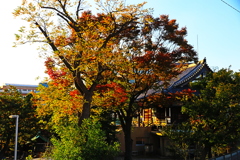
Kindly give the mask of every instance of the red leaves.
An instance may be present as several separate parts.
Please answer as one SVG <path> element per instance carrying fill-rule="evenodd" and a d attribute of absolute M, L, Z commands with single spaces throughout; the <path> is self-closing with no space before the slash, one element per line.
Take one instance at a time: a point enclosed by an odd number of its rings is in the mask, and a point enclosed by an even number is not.
<path fill-rule="evenodd" d="M 183 90 L 182 92 L 186 94 L 192 94 L 196 92 L 196 90 L 192 90 L 188 88 L 188 89 Z"/>
<path fill-rule="evenodd" d="M 97 85 L 96 90 L 100 92 L 103 97 L 104 97 L 106 93 L 106 100 L 103 105 L 107 106 L 118 106 L 127 101 L 128 97 L 126 92 L 124 88 L 120 85 L 114 82 L 109 83 L 111 84 L 99 85 Z"/>
<path fill-rule="evenodd" d="M 191 98 L 193 97 L 195 92 L 197 91 L 195 90 L 193 90 L 189 88 L 187 89 L 185 89 L 178 93 L 180 95 L 182 96 L 180 97 L 186 96 L 184 97 L 188 96 L 186 97 Z"/>
<path fill-rule="evenodd" d="M 183 99 L 188 98 L 192 98 L 192 97 L 196 91 L 194 90 L 189 89 L 185 89 L 179 92 L 171 93 L 158 93 L 151 95 L 147 97 L 148 102 L 149 102 L 156 105 L 160 106 L 161 107 L 174 105 L 172 104 L 176 103 L 174 104 L 181 102 Z"/>
<path fill-rule="evenodd" d="M 47 71 L 46 72 L 50 77 L 52 80 L 60 79 L 58 78 L 66 75 L 66 72 L 65 71 L 57 70 L 59 71 L 54 71 L 52 66 L 50 66 L 52 65 L 48 63 L 52 63 L 53 65 L 53 60 L 49 60 L 45 62 L 45 66 L 47 67 Z"/>
<path fill-rule="evenodd" d="M 150 16 L 146 16 L 145 21 L 142 27 L 142 33 L 148 40 L 146 46 L 146 50 L 149 51 L 158 51 L 163 53 L 170 54 L 175 62 L 184 60 L 188 61 L 193 59 L 196 55 L 196 53 L 191 45 L 189 45 L 185 38 L 187 36 L 187 32 L 186 27 L 180 28 L 179 27 L 175 19 L 170 20 L 168 16 L 169 15 L 162 15 L 158 18 L 147 18 Z M 153 31 L 161 32 L 160 33 L 158 38 L 161 41 L 157 42 L 152 41 L 151 37 L 155 36 L 154 32 Z M 174 45 L 177 46 L 171 49 L 170 45 Z M 165 41 L 168 46 L 164 46 Z"/>
<path fill-rule="evenodd" d="M 66 76 L 67 72 L 66 72 L 62 70 L 54 70 L 55 64 L 54 60 L 48 57 L 46 61 L 45 62 L 46 70 L 47 68 L 46 72 L 49 76 L 51 80 L 52 80 L 54 85 L 56 86 L 60 84 L 63 86 L 68 86 L 70 82 L 69 83 L 69 79 L 68 81 L 65 76 Z"/>
<path fill-rule="evenodd" d="M 76 89 L 74 90 L 69 92 L 70 96 L 75 97 L 78 95 L 80 95 L 80 92 Z"/>
<path fill-rule="evenodd" d="M 153 60 L 154 56 L 154 55 L 153 51 L 147 51 L 146 54 L 145 54 L 142 56 L 135 57 L 134 60 L 138 63 L 148 63 Z"/>
<path fill-rule="evenodd" d="M 173 93 L 170 94 L 170 96 L 174 99 L 181 99 L 185 97 L 191 98 L 194 94 L 196 91 L 197 90 L 193 90 L 189 88 L 187 89 L 185 89 L 179 92 Z"/>
<path fill-rule="evenodd" d="M 135 57 L 134 60 L 140 65 L 137 67 L 149 67 L 150 63 L 152 65 L 158 65 L 155 67 L 169 67 L 170 69 L 170 65 L 173 64 L 173 60 L 171 56 L 171 54 L 164 53 L 156 51 L 157 52 L 153 51 L 147 51 L 145 52 L 147 53 L 142 56 Z"/>

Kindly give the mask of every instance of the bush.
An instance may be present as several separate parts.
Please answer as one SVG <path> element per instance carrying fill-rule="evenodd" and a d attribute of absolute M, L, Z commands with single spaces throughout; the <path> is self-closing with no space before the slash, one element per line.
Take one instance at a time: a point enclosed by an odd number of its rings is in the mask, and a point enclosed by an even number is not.
<path fill-rule="evenodd" d="M 51 147 L 50 154 L 46 155 L 49 156 L 55 160 L 90 160 L 88 159 L 95 160 L 104 160 L 108 159 L 109 160 L 114 159 L 114 158 L 119 152 L 119 145 L 116 141 L 115 143 L 111 145 L 106 142 L 106 140 L 105 133 L 100 129 L 101 127 L 100 123 L 93 121 L 95 120 L 89 119 L 85 119 L 80 127 L 76 124 L 71 123 L 66 126 L 59 126 L 57 132 L 57 133 L 59 137 L 56 137 L 52 138 L 53 147 Z"/>

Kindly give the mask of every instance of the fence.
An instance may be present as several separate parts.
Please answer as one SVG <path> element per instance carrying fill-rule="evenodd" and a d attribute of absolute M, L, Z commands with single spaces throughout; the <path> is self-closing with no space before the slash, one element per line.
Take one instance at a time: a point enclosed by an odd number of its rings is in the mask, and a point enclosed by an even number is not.
<path fill-rule="evenodd" d="M 211 160 L 240 160 L 240 150 L 236 150 L 238 151 L 235 151 L 229 154 L 214 158 L 208 159 Z"/>

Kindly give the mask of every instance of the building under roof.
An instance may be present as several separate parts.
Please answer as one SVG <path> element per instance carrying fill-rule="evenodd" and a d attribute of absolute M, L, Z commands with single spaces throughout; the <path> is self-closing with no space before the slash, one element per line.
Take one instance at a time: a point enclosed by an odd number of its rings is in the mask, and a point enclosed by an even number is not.
<path fill-rule="evenodd" d="M 177 91 L 181 91 L 190 87 L 189 84 L 189 83 L 194 81 L 200 78 L 206 77 L 207 73 L 212 72 L 212 71 L 206 62 L 206 61 L 205 57 L 204 59 L 195 64 L 196 63 L 190 64 L 189 64 L 187 68 L 180 74 L 176 77 L 174 78 L 170 81 L 170 85 L 166 88 L 165 92 L 169 92 L 174 93 Z"/>
<path fill-rule="evenodd" d="M 24 95 L 26 95 L 31 92 L 36 92 L 36 90 L 38 86 L 38 85 L 22 84 L 6 83 L 2 83 L 4 84 L 0 85 L 0 92 L 2 92 L 6 89 L 8 89 L 12 86 L 16 88 L 18 91 Z"/>

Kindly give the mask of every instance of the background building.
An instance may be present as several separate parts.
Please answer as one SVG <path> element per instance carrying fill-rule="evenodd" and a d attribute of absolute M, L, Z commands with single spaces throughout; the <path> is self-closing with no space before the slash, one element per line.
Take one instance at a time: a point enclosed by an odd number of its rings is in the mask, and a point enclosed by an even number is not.
<path fill-rule="evenodd" d="M 157 154 L 163 156 L 172 156 L 173 153 L 169 151 L 169 141 L 168 137 L 164 136 L 161 131 L 163 127 L 167 125 L 180 124 L 188 119 L 187 115 L 182 114 L 181 109 L 181 103 L 175 102 L 171 105 L 162 107 L 158 107 L 150 106 L 147 108 L 142 110 L 138 117 L 133 119 L 133 127 L 132 136 L 133 144 L 132 148 L 133 150 L 133 154 L 145 154 L 150 153 Z M 184 71 L 170 81 L 170 84 L 164 91 L 165 94 L 173 93 L 182 91 L 187 89 L 191 89 L 190 83 L 206 77 L 207 74 L 212 71 L 206 62 L 206 58 L 196 63 L 189 64 Z M 121 151 L 125 153 L 124 136 L 122 129 L 117 136 L 119 140 L 121 145 Z M 148 95 L 152 94 L 159 93 L 156 91 L 150 90 Z M 195 93 L 196 94 L 200 93 L 197 90 Z"/>
<path fill-rule="evenodd" d="M 0 85 L 0 92 L 3 92 L 5 89 L 9 89 L 11 85 L 12 86 L 16 87 L 17 90 L 21 93 L 23 94 L 21 95 L 26 95 L 31 92 L 36 92 L 36 88 L 39 86 L 37 85 L 21 84 L 4 83 L 3 83 L 4 84 Z"/>

